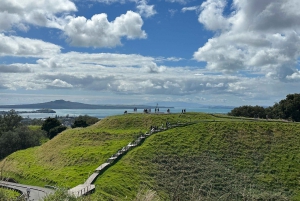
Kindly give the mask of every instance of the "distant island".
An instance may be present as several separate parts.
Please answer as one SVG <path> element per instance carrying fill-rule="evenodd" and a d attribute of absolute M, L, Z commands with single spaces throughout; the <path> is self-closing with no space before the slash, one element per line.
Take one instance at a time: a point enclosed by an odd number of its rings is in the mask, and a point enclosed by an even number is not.
<path fill-rule="evenodd" d="M 57 112 L 51 109 L 38 109 L 40 110 L 26 111 L 17 111 L 15 112 L 19 114 L 28 113 L 55 113 Z M 0 111 L 0 115 L 2 114 L 6 114 L 10 112 L 8 111 Z"/>
<path fill-rule="evenodd" d="M 57 112 L 51 109 L 37 109 L 39 110 L 29 111 L 15 111 L 18 113 L 55 113 Z"/>
<path fill-rule="evenodd" d="M 61 109 L 132 109 L 130 108 L 145 109 L 154 108 L 157 106 L 139 105 L 96 105 L 74 102 L 62 100 L 54 100 L 56 101 L 52 101 L 43 103 L 30 104 L 14 105 L 0 105 L 0 108 L 11 109 L 33 109 L 42 108 Z M 174 107 L 169 107 L 161 106 L 158 108 L 172 108 Z"/>

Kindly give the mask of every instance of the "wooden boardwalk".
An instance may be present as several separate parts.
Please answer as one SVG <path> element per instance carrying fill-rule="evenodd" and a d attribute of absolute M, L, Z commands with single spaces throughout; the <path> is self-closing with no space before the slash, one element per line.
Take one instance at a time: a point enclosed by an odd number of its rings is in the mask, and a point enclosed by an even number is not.
<path fill-rule="evenodd" d="M 84 195 L 88 194 L 94 191 L 95 187 L 95 185 L 91 184 L 81 184 L 69 190 L 68 191 L 69 194 L 74 196 L 76 197 L 80 197 Z"/>

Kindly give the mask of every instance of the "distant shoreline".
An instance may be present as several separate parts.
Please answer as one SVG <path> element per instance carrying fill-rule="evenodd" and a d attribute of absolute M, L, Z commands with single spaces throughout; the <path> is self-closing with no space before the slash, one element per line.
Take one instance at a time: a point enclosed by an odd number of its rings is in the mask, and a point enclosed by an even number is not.
<path fill-rule="evenodd" d="M 37 109 L 39 110 L 25 111 L 14 111 L 18 114 L 31 113 L 55 113 L 57 112 L 51 109 Z M 9 111 L 0 111 L 0 114 L 5 114 L 9 113 Z"/>

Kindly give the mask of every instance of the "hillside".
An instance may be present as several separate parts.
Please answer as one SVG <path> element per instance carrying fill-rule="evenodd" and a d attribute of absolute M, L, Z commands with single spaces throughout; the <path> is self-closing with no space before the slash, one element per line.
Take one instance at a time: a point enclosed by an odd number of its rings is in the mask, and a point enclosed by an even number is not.
<path fill-rule="evenodd" d="M 14 153 L 0 163 L 5 175 L 12 177 L 22 183 L 28 183 L 38 185 L 55 185 L 67 187 L 72 187 L 82 182 L 91 172 L 119 149 L 133 140 L 138 134 L 143 133 L 152 125 L 160 125 L 168 120 L 171 124 L 177 122 L 195 122 L 195 124 L 184 127 L 175 128 L 155 134 L 149 138 L 140 146 L 132 150 L 96 180 L 96 191 L 90 198 L 97 200 L 131 200 L 142 189 L 151 189 L 157 193 L 162 200 L 175 200 L 180 197 L 180 200 L 271 200 L 300 200 L 299 178 L 300 174 L 300 124 L 292 123 L 257 121 L 251 121 L 244 119 L 238 119 L 222 118 L 200 113 L 188 113 L 186 114 L 156 115 L 138 114 L 123 115 L 106 118 L 94 125 L 85 129 L 69 129 L 43 145 L 38 147 Z"/>

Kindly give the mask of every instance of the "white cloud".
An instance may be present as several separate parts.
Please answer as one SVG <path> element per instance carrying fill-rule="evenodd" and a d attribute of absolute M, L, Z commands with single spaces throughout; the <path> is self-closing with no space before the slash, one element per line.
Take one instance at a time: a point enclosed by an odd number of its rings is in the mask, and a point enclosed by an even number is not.
<path fill-rule="evenodd" d="M 143 20 L 139 14 L 131 11 L 127 11 L 127 13 L 117 17 L 113 22 L 109 22 L 105 13 L 95 15 L 89 20 L 84 17 L 78 17 L 71 19 L 69 23 L 64 27 L 65 34 L 68 38 L 70 44 L 74 46 L 89 47 L 114 47 L 121 44 L 121 38 L 125 37 L 129 39 L 142 38 L 146 38 L 146 33 L 141 29 L 143 24 Z"/>
<path fill-rule="evenodd" d="M 15 36 L 4 36 L 6 35 L 0 33 L 0 44 L 1 42 L 0 51 L 0 56 L 12 56 L 33 57 L 49 57 L 61 52 L 60 51 L 61 47 L 56 45 L 39 40 L 32 39 L 19 37 Z"/>
<path fill-rule="evenodd" d="M 197 11 L 197 13 L 200 9 L 200 6 L 193 6 L 191 7 L 183 7 L 181 10 L 183 13 L 187 11 Z"/>
<path fill-rule="evenodd" d="M 52 87 L 65 88 L 70 88 L 74 87 L 70 84 L 66 82 L 59 79 L 55 79 L 51 84 L 52 85 L 48 85 Z"/>
<path fill-rule="evenodd" d="M 75 4 L 69 0 L 50 0 L 52 1 L 44 0 L 38 0 L 40 1 L 32 0 L 21 1 L 17 0 L 1 0 L 0 15 L 0 31 L 5 31 L 10 30 L 12 27 L 16 27 L 22 30 L 27 30 L 28 28 L 27 24 L 61 29 L 65 22 L 65 17 L 69 12 L 73 12 L 77 10 Z M 62 17 L 58 17 L 57 15 L 62 15 L 60 14 L 66 15 Z"/>
<path fill-rule="evenodd" d="M 220 71 L 228 73 L 235 73 L 244 70 L 249 70 L 253 72 L 260 72 L 271 78 L 287 81 L 289 76 L 296 72 L 297 61 L 300 56 L 300 36 L 298 33 L 300 26 L 299 18 L 300 14 L 295 8 L 300 5 L 300 1 L 288 0 L 284 2 L 280 0 L 264 0 L 266 1 L 254 0 L 250 1 L 244 0 L 234 0 L 233 8 L 236 9 L 228 16 L 224 16 L 223 12 L 226 5 L 226 0 L 208 0 L 201 5 L 202 11 L 199 17 L 199 21 L 208 29 L 216 32 L 216 36 L 208 40 L 206 44 L 198 49 L 194 54 L 194 58 L 199 61 L 207 62 L 207 68 L 211 70 Z"/>
<path fill-rule="evenodd" d="M 76 5 L 69 0 L 53 0 L 49 1 L 45 0 L 37 1 L 29 0 L 23 1 L 11 0 L 1 0 L 0 15 L 0 33 L 18 29 L 24 31 L 28 31 L 31 25 L 51 28 L 55 28 L 63 31 L 71 45 L 87 47 L 114 47 L 122 44 L 121 40 L 124 36 L 128 39 L 146 38 L 146 33 L 142 30 L 143 22 L 141 16 L 137 13 L 130 11 L 118 17 L 114 21 L 109 22 L 105 13 L 94 15 L 91 19 L 87 19 L 84 17 L 75 17 L 70 15 L 71 12 L 77 11 Z M 147 5 L 147 0 L 136 1 L 138 10 L 144 17 L 149 17 L 155 14 L 156 12 L 153 5 Z"/>
<path fill-rule="evenodd" d="M 204 25 L 207 29 L 215 31 L 220 29 L 222 30 L 227 28 L 229 24 L 226 18 L 222 15 L 223 13 L 223 11 L 226 5 L 226 1 L 224 0 L 207 0 L 206 2 L 202 3 L 201 7 L 202 11 L 200 15 L 199 14 L 199 19 L 198 19 L 200 23 L 204 24 Z"/>
<path fill-rule="evenodd" d="M 165 71 L 166 69 L 166 67 L 162 66 L 158 67 L 156 63 L 153 62 L 149 62 L 151 63 L 142 66 L 142 71 L 149 73 L 161 73 Z"/>
<path fill-rule="evenodd" d="M 141 0 L 136 4 L 138 4 L 137 7 L 137 9 L 140 15 L 145 17 L 147 18 L 152 16 L 158 13 L 156 11 L 154 8 L 154 5 L 147 5 L 147 1 L 145 0 Z"/>
<path fill-rule="evenodd" d="M 290 80 L 298 80 L 299 82 L 300 78 L 300 71 L 298 70 L 291 75 L 287 76 L 287 79 Z"/>

